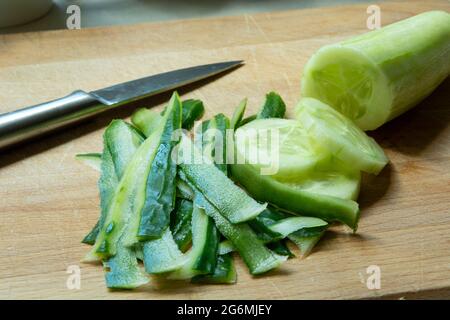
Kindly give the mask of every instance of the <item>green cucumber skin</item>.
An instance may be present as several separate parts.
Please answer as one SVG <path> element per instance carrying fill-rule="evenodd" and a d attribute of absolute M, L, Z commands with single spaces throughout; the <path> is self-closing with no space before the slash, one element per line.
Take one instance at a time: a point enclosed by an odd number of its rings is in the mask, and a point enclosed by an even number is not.
<path fill-rule="evenodd" d="M 243 185 L 250 194 L 256 199 L 260 201 L 266 201 L 283 209 L 300 215 L 317 217 L 327 221 L 339 221 L 346 224 L 356 232 L 359 215 L 359 211 L 358 204 L 351 200 L 342 199 L 334 197 L 315 194 L 309 192 L 293 189 L 267 176 L 262 176 L 247 165 L 231 165 L 232 175 L 239 183 Z"/>
<path fill-rule="evenodd" d="M 221 171 L 212 164 L 181 164 L 180 167 L 190 183 L 195 185 L 204 195 L 227 219 L 233 223 L 238 223 L 253 219 L 262 211 L 265 209 L 266 205 L 261 205 L 248 196 L 244 191 L 237 186 Z"/>
<path fill-rule="evenodd" d="M 149 137 L 159 126 L 159 124 L 163 121 L 163 117 L 155 111 L 144 108 L 139 108 L 141 109 L 136 110 L 131 117 L 131 121 L 135 127 L 139 129 L 145 137 Z"/>
<path fill-rule="evenodd" d="M 389 25 L 379 29 L 351 38 L 340 43 L 326 46 L 317 51 L 306 65 L 302 82 L 302 96 L 320 98 L 317 94 L 310 90 L 309 77 L 315 70 L 313 60 L 332 52 L 345 51 L 351 51 L 359 55 L 378 72 L 383 80 L 383 89 L 376 94 L 377 99 L 368 109 L 387 109 L 384 113 L 372 123 L 357 119 L 352 119 L 364 130 L 373 130 L 390 120 L 400 115 L 416 105 L 431 93 L 450 73 L 450 14 L 443 11 L 429 11 Z M 335 101 L 322 101 L 334 107 Z M 386 97 L 381 106 L 381 97 Z"/>
<path fill-rule="evenodd" d="M 175 93 L 166 112 L 168 116 L 160 139 L 160 143 L 150 169 L 146 184 L 145 202 L 140 215 L 140 221 L 137 235 L 140 241 L 160 238 L 170 222 L 170 212 L 173 210 L 176 193 L 176 187 L 175 182 L 177 170 L 176 162 L 172 158 L 172 149 L 179 142 L 173 140 L 173 133 L 177 130 L 181 128 L 182 112 L 182 105 L 177 94 Z"/>
<path fill-rule="evenodd" d="M 204 197 L 202 193 L 191 184 L 191 186 L 195 193 L 195 202 L 197 205 L 205 210 L 206 214 L 212 218 L 221 234 L 230 241 L 239 253 L 249 269 L 251 274 L 258 274 L 266 272 L 281 265 L 286 259 L 285 257 L 278 256 L 264 246 L 262 242 L 248 225 L 244 223 L 236 224 L 231 223 Z M 181 173 L 181 177 L 189 184 L 189 182 L 185 176 Z"/>
<path fill-rule="evenodd" d="M 84 243 L 93 245 L 102 227 L 108 211 L 117 186 L 127 164 L 136 151 L 139 146 L 143 141 L 143 138 L 133 127 L 122 120 L 113 120 L 104 132 L 103 139 L 104 143 L 103 152 L 101 155 L 100 170 L 101 174 L 98 183 L 98 187 L 100 191 L 100 204 L 101 212 L 100 217 L 93 229 L 88 233 L 82 241 Z M 91 154 L 92 158 L 95 155 Z"/>
<path fill-rule="evenodd" d="M 272 242 L 268 244 L 267 245 L 268 248 L 277 254 L 283 256 L 287 256 L 288 258 L 292 258 L 296 256 L 290 251 L 290 250 L 286 243 L 286 241 L 280 240 L 278 241 Z"/>
<path fill-rule="evenodd" d="M 246 108 L 247 104 L 247 98 L 246 98 L 242 100 L 236 108 L 234 112 L 230 121 L 230 128 L 234 130 L 238 128 L 241 124 L 241 122 L 245 113 Z"/>
<path fill-rule="evenodd" d="M 200 275 L 194 276 L 191 280 L 192 283 L 197 283 L 220 284 L 232 284 L 236 283 L 237 275 L 232 256 L 231 254 L 225 254 L 223 255 L 219 255 L 217 259 L 217 263 L 215 268 L 212 274 Z"/>
<path fill-rule="evenodd" d="M 194 264 L 193 269 L 203 274 L 209 274 L 214 272 L 216 265 L 217 261 L 217 257 L 218 247 L 220 239 L 220 235 L 216 227 L 212 218 L 208 216 L 208 221 L 207 226 L 205 232 L 206 236 L 201 253 L 197 258 Z"/>
<path fill-rule="evenodd" d="M 188 130 L 189 130 L 193 127 L 195 122 L 203 117 L 205 110 L 203 103 L 201 100 L 189 99 L 188 100 L 184 100 L 182 103 L 182 128 Z"/>
<path fill-rule="evenodd" d="M 171 229 L 173 236 L 174 240 L 177 244 L 179 248 L 182 252 L 186 252 L 192 240 L 192 234 L 191 221 L 192 217 L 193 205 L 192 201 L 180 198 L 176 200 L 175 210 L 171 214 Z"/>
<path fill-rule="evenodd" d="M 271 92 L 266 95 L 266 99 L 264 104 L 261 109 L 256 116 L 256 119 L 277 118 L 284 118 L 286 110 L 286 106 L 283 100 L 280 95 L 275 92 Z"/>
<path fill-rule="evenodd" d="M 322 237 L 325 233 L 327 229 L 327 226 L 323 227 L 304 229 L 302 229 L 289 235 L 288 239 L 295 243 L 300 250 L 303 258 L 309 255 L 314 247 Z"/>

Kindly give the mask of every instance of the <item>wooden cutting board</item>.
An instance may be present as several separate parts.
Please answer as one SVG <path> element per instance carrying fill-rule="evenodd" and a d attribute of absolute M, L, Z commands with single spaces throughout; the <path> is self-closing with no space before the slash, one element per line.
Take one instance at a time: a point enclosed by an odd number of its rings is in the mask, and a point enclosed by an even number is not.
<path fill-rule="evenodd" d="M 379 176 L 364 177 L 360 200 L 362 215 L 358 232 L 355 236 L 339 225 L 324 238 L 307 259 L 290 259 L 281 269 L 261 277 L 251 277 L 242 262 L 237 257 L 238 279 L 237 285 L 202 285 L 154 280 L 152 285 L 135 291 L 108 291 L 104 286 L 102 267 L 80 263 L 88 247 L 79 242 L 97 220 L 98 211 L 97 173 L 74 160 L 75 153 L 101 151 L 101 136 L 106 124 L 113 118 L 126 118 L 137 106 L 160 107 L 169 95 L 160 96 L 110 113 L 52 136 L 0 154 L 0 299 L 29 298 L 163 299 L 202 298 L 235 299 L 270 298 L 292 299 L 297 298 L 450 297 L 450 131 L 448 125 L 450 114 L 450 83 L 449 79 L 419 106 L 371 134 L 383 146 L 392 162 Z M 242 97 L 249 97 L 249 115 L 260 106 L 266 93 L 272 90 L 279 92 L 289 105 L 289 116 L 299 96 L 300 78 L 304 64 L 313 52 L 322 46 L 366 31 L 367 5 L 348 6 L 209 19 L 189 20 L 116 27 L 17 34 L 0 36 L 0 111 L 4 112 L 62 96 L 76 89 L 92 90 L 131 79 L 187 66 L 237 59 L 245 60 L 246 65 L 228 74 L 181 91 L 183 98 L 192 97 L 202 99 L 207 105 L 207 117 L 220 112 L 230 115 Z M 383 25 L 432 9 L 450 10 L 449 1 L 432 1 L 384 2 L 380 4 Z M 377 265 L 381 273 L 381 289 L 369 290 L 367 286 L 367 267 Z M 81 289 L 67 289 L 68 267 L 78 265 L 81 271 Z"/>

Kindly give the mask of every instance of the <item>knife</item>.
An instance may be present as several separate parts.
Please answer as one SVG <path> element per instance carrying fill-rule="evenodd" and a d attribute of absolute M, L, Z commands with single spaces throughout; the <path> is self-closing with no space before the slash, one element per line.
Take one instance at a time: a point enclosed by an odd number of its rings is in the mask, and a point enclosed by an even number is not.
<path fill-rule="evenodd" d="M 6 147 L 53 130 L 98 114 L 102 112 L 130 102 L 145 98 L 201 80 L 241 65 L 244 61 L 231 61 L 197 66 L 154 75 L 126 82 L 91 92 L 79 90 L 61 98 L 8 113 L 0 114 L 0 148 Z"/>

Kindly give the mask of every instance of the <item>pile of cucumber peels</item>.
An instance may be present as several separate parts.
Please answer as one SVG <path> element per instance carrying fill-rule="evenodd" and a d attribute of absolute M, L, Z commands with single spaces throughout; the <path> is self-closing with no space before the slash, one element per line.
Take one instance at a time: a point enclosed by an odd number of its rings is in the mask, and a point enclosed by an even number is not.
<path fill-rule="evenodd" d="M 230 120 L 222 113 L 202 122 L 192 130 L 195 121 L 204 115 L 204 104 L 198 100 L 180 101 L 178 94 L 174 93 L 166 108 L 160 113 L 146 109 L 138 109 L 131 118 L 131 123 L 114 119 L 103 134 L 103 152 L 76 155 L 78 159 L 100 171 L 99 183 L 101 214 L 96 224 L 82 241 L 93 246 L 84 260 L 88 262 L 103 262 L 106 282 L 108 288 L 133 289 L 150 281 L 146 274 L 159 274 L 169 279 L 208 283 L 234 283 L 237 277 L 231 252 L 237 252 L 246 264 L 251 274 L 261 274 L 279 266 L 294 255 L 287 244 L 289 240 L 300 248 L 302 255 L 307 255 L 324 233 L 331 221 L 341 221 L 356 229 L 359 210 L 355 201 L 325 194 L 329 186 L 317 187 L 314 193 L 291 182 L 279 180 L 276 175 L 264 176 L 257 172 L 258 163 L 230 161 L 227 148 L 234 148 L 237 157 L 242 147 L 239 134 L 261 123 L 273 128 L 272 122 L 292 124 L 299 121 L 283 119 L 286 108 L 282 98 L 273 92 L 267 94 L 265 103 L 256 115 L 245 118 L 246 100 L 241 101 Z M 290 166 L 299 180 L 311 173 L 320 182 L 321 169 L 314 165 L 308 170 L 300 165 L 301 175 L 288 162 L 281 148 L 280 159 L 281 175 L 287 175 L 283 166 Z M 272 180 L 283 187 L 278 189 L 278 198 L 271 201 L 273 195 L 270 189 L 257 192 L 260 178 Z M 283 142 L 295 147 L 302 137 L 292 140 L 283 136 Z M 306 207 L 307 216 L 295 206 Z M 318 162 L 322 161 L 322 155 L 315 155 Z M 331 156 L 323 156 L 331 161 Z"/>
<path fill-rule="evenodd" d="M 358 37 L 320 49 L 306 65 L 302 82 L 302 98 L 295 109 L 295 119 L 284 119 L 286 107 L 281 97 L 274 92 L 268 93 L 264 104 L 257 114 L 244 117 L 247 101 L 243 99 L 230 119 L 221 113 L 191 129 L 204 113 L 203 103 L 198 100 L 181 101 L 177 93 L 173 94 L 166 108 L 160 113 L 141 108 L 132 115 L 131 124 L 121 120 L 113 120 L 103 134 L 103 152 L 78 155 L 78 159 L 99 170 L 100 216 L 96 224 L 82 241 L 93 246 L 84 260 L 88 262 L 100 262 L 104 265 L 106 283 L 109 288 L 132 289 L 150 282 L 147 274 L 158 274 L 168 279 L 207 283 L 236 283 L 236 274 L 232 251 L 241 257 L 252 275 L 264 273 L 277 267 L 293 255 L 288 242 L 297 245 L 303 255 L 308 255 L 332 222 L 341 222 L 356 232 L 359 216 L 358 197 L 362 172 L 377 175 L 389 161 L 380 146 L 362 130 L 375 129 L 411 108 L 433 91 L 450 73 L 450 14 L 434 10 Z"/>

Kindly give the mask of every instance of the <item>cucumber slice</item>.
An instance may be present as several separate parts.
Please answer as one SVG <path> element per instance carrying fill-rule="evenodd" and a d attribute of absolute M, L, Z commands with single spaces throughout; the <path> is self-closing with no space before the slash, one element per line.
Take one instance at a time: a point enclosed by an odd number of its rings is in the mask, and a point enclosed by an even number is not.
<path fill-rule="evenodd" d="M 87 153 L 85 154 L 78 154 L 75 156 L 76 160 L 77 160 L 86 165 L 92 168 L 97 171 L 101 172 L 101 154 L 99 153 Z"/>
<path fill-rule="evenodd" d="M 387 163 L 388 159 L 379 145 L 373 139 L 369 137 L 350 120 L 329 106 L 313 98 L 304 98 L 299 101 L 295 111 L 297 119 L 310 135 L 314 136 L 316 140 L 325 144 L 336 157 L 354 168 L 370 173 L 378 174 Z"/>
<path fill-rule="evenodd" d="M 300 122 L 295 120 L 281 119 L 262 119 L 252 121 L 236 130 L 235 135 L 235 145 L 237 161 L 238 164 L 248 164 L 259 169 L 260 173 L 268 172 L 276 177 L 288 179 L 294 177 L 297 179 L 309 172 L 313 171 L 319 162 L 329 157 L 329 152 L 312 136 L 304 129 Z"/>
<path fill-rule="evenodd" d="M 303 97 L 312 97 L 323 101 L 351 119 L 363 130 L 373 130 L 411 108 L 431 93 L 450 73 L 450 14 L 442 11 L 430 11 L 418 15 L 336 44 L 323 47 L 313 55 L 304 68 L 301 91 Z"/>
<path fill-rule="evenodd" d="M 231 169 L 233 177 L 256 199 L 260 201 L 266 201 L 278 207 L 296 214 L 304 216 L 311 216 L 320 218 L 326 221 L 339 221 L 344 223 L 356 231 L 359 217 L 359 211 L 358 204 L 351 200 L 315 193 L 295 188 L 278 181 L 271 176 L 261 175 L 258 170 L 248 165 L 232 165 Z"/>

